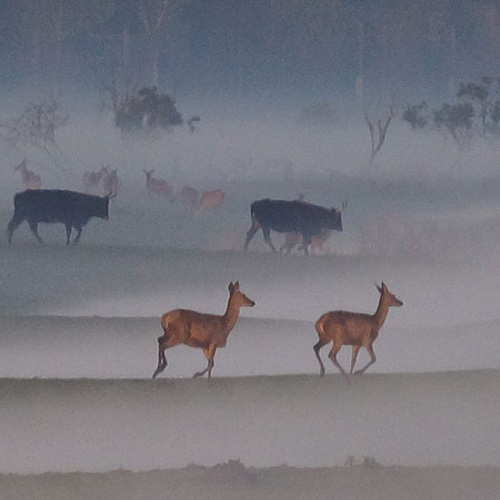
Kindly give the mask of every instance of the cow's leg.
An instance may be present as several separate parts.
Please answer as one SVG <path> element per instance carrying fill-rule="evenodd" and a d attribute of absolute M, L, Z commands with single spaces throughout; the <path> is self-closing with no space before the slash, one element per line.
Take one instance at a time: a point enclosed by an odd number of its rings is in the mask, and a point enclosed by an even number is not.
<path fill-rule="evenodd" d="M 19 217 L 14 214 L 8 225 L 8 242 L 11 243 L 12 239 L 13 233 L 15 230 L 24 220 L 23 218 Z"/>
<path fill-rule="evenodd" d="M 30 229 L 33 234 L 37 239 L 40 244 L 44 243 L 43 242 L 42 238 L 39 236 L 38 231 L 38 224 L 37 222 L 29 221 L 28 220 Z"/>
<path fill-rule="evenodd" d="M 254 220 L 253 219 L 251 228 L 247 231 L 246 238 L 244 246 L 244 251 L 248 251 L 247 250 L 249 243 L 257 231 L 259 230 L 260 226 L 258 222 Z"/>
<path fill-rule="evenodd" d="M 271 230 L 270 227 L 266 227 L 264 226 L 262 227 L 264 239 L 266 243 L 270 246 L 273 251 L 273 252 L 277 253 L 277 250 L 273 244 L 271 240 L 270 235 Z"/>
<path fill-rule="evenodd" d="M 69 245 L 70 243 L 70 237 L 72 229 L 72 225 L 70 224 L 65 224 L 66 236 L 66 244 Z"/>
<path fill-rule="evenodd" d="M 303 244 L 302 248 L 304 249 L 305 254 L 308 254 L 308 248 L 312 241 L 312 234 L 302 233 Z"/>
<path fill-rule="evenodd" d="M 75 230 L 76 228 L 77 234 L 73 242 L 73 244 L 77 244 L 81 236 L 82 232 L 82 226 L 80 225 L 74 225 Z"/>

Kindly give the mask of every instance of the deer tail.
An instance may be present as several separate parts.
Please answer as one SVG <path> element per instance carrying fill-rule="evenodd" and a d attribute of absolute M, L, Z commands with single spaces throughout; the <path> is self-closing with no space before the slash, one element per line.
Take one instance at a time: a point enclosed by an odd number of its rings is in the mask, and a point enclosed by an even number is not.
<path fill-rule="evenodd" d="M 167 330 L 171 320 L 170 315 L 169 313 L 165 313 L 161 318 L 161 326 L 165 334 L 158 338 L 158 343 L 161 343 L 161 339 L 165 340 L 167 336 Z"/>
<path fill-rule="evenodd" d="M 324 334 L 324 327 L 323 323 L 322 318 L 320 318 L 316 321 L 315 326 L 315 328 L 320 338 L 322 338 Z"/>

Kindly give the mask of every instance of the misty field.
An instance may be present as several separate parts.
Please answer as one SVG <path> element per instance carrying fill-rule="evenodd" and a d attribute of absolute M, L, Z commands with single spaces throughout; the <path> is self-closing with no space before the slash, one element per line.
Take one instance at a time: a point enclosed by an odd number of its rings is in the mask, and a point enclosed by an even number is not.
<path fill-rule="evenodd" d="M 173 138 L 166 168 L 153 153 L 141 164 L 144 147 L 116 153 L 124 188 L 112 202 L 109 221 L 94 219 L 84 228 L 79 246 L 66 246 L 63 225 L 39 225 L 46 245 L 38 245 L 25 222 L 14 235 L 12 244 L 0 239 L 0 450 L 0 498 L 42 498 L 77 497 L 76 490 L 124 498 L 139 490 L 144 498 L 156 498 L 158 491 L 177 491 L 177 498 L 202 498 L 208 490 L 218 497 L 259 498 L 330 498 L 333 485 L 344 484 L 340 498 L 440 498 L 457 491 L 462 477 L 470 478 L 453 499 L 473 490 L 477 498 L 493 499 L 498 490 L 500 317 L 498 313 L 500 220 L 498 205 L 500 177 L 493 173 L 477 177 L 439 172 L 397 176 L 393 171 L 395 160 L 379 172 L 338 168 L 315 169 L 304 151 L 304 165 L 289 172 L 287 161 L 214 163 L 203 159 L 202 149 L 215 138 L 200 136 L 185 156 L 186 138 Z M 313 203 L 338 207 L 346 200 L 342 231 L 331 235 L 326 252 L 307 256 L 296 250 L 289 256 L 272 254 L 257 233 L 246 254 L 241 250 L 250 224 L 249 203 L 263 197 L 294 199 L 301 195 Z M 313 322 L 326 311 L 337 309 L 374 313 L 380 296 L 375 286 L 383 280 L 405 305 L 391 311 L 374 346 L 378 361 L 349 385 L 328 360 L 329 346 L 321 351 L 328 375 L 321 379 L 312 346 L 318 341 Z M 158 319 L 166 311 L 180 307 L 222 314 L 227 303 L 229 282 L 237 280 L 256 306 L 244 310 L 225 347 L 217 351 L 212 380 L 189 378 L 207 364 L 201 350 L 180 346 L 167 350 L 168 366 L 155 382 L 150 380 L 157 363 L 157 337 L 162 333 Z M 156 166 L 158 175 L 171 178 L 177 191 L 184 185 L 225 190 L 224 205 L 194 217 L 177 201 L 146 194 L 143 167 Z M 18 175 L 6 169 L 0 192 L 0 217 L 5 227 L 12 214 L 12 196 L 19 188 Z M 81 188 L 82 165 L 67 174 L 43 170 L 44 187 Z M 345 368 L 350 362 L 350 349 L 344 346 L 338 358 Z M 317 161 L 324 166 L 328 151 L 318 150 Z M 96 143 L 93 155 L 103 154 L 105 144 Z M 284 235 L 272 234 L 273 241 L 281 246 Z M 363 350 L 357 363 L 364 364 L 369 359 Z M 186 163 L 185 171 L 175 168 L 176 163 Z M 351 459 L 355 467 L 342 466 Z M 192 167 L 199 160 L 203 170 Z"/>

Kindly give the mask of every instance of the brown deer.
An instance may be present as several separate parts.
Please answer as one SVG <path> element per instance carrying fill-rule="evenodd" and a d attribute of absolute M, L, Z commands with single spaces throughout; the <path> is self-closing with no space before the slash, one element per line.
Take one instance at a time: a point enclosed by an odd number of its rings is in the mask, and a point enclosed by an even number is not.
<path fill-rule="evenodd" d="M 198 191 L 194 188 L 186 186 L 182 188 L 179 197 L 181 203 L 185 205 L 188 209 L 191 214 L 198 206 L 198 201 L 199 195 Z"/>
<path fill-rule="evenodd" d="M 334 311 L 323 314 L 314 324 L 319 336 L 319 342 L 313 348 L 320 365 L 320 375 L 324 376 L 325 368 L 319 354 L 320 349 L 332 341 L 333 345 L 329 357 L 342 374 L 346 375 L 345 371 L 337 360 L 337 354 L 343 345 L 352 345 L 351 364 L 350 372 L 352 375 L 360 347 L 365 347 L 371 359 L 363 368 L 354 373 L 361 374 L 377 360 L 373 350 L 373 343 L 378 336 L 391 306 L 402 306 L 403 302 L 390 292 L 383 282 L 381 287 L 375 285 L 381 294 L 377 310 L 373 315 L 343 311 Z"/>
<path fill-rule="evenodd" d="M 104 196 L 110 195 L 114 197 L 120 192 L 123 185 L 123 180 L 117 175 L 117 169 L 109 169 L 103 177 L 102 182 L 102 191 Z"/>
<path fill-rule="evenodd" d="M 21 163 L 14 168 L 14 171 L 20 171 L 23 185 L 25 189 L 40 189 L 42 184 L 40 176 L 36 174 L 32 171 L 28 169 L 26 163 L 26 158 Z"/>
<path fill-rule="evenodd" d="M 208 191 L 204 192 L 202 196 L 198 207 L 195 213 L 195 216 L 200 216 L 204 212 L 211 209 L 221 206 L 225 196 L 225 194 L 222 190 L 218 189 L 216 190 Z"/>
<path fill-rule="evenodd" d="M 319 234 L 312 236 L 311 241 L 311 250 L 314 254 L 318 250 L 325 254 L 330 252 L 329 246 L 326 242 L 331 235 L 332 231 L 324 229 Z M 285 242 L 280 248 L 280 252 L 284 252 L 288 254 L 299 244 L 299 249 L 304 249 L 304 244 L 302 235 L 299 233 L 285 233 Z"/>
<path fill-rule="evenodd" d="M 173 189 L 172 185 L 163 179 L 153 177 L 152 175 L 155 171 L 155 169 L 147 170 L 143 169 L 146 176 L 146 186 L 148 193 L 161 196 L 169 197 L 172 195 Z"/>
<path fill-rule="evenodd" d="M 106 167 L 102 165 L 99 171 L 87 171 L 83 174 L 82 179 L 85 189 L 85 193 L 92 194 L 99 194 L 100 190 L 100 185 L 101 181 L 104 177 L 108 175 L 108 168 L 111 166 Z"/>
<path fill-rule="evenodd" d="M 207 371 L 209 379 L 214 365 L 214 357 L 217 348 L 225 347 L 229 334 L 234 327 L 238 319 L 240 308 L 245 306 L 252 307 L 256 304 L 240 291 L 239 282 L 229 284 L 229 298 L 226 310 L 223 315 L 206 314 L 186 309 L 175 309 L 163 315 L 161 319 L 161 325 L 165 335 L 158 338 L 158 365 L 152 377 L 153 379 L 166 368 L 167 364 L 165 353 L 166 349 L 180 344 L 184 344 L 191 347 L 201 348 L 208 361 L 207 367 L 202 371 L 195 373 L 194 377 L 203 376 Z"/>

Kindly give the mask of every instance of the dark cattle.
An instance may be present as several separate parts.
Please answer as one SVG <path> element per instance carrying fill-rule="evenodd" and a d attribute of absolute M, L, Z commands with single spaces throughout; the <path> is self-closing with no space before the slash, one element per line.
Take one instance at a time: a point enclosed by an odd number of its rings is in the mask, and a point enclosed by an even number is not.
<path fill-rule="evenodd" d="M 312 237 L 321 234 L 323 230 L 333 230 L 342 231 L 341 213 L 345 205 L 341 209 L 327 208 L 301 201 L 293 201 L 262 199 L 251 204 L 252 225 L 247 233 L 244 248 L 246 252 L 250 241 L 257 231 L 262 228 L 264 239 L 274 252 L 278 252 L 269 238 L 271 230 L 283 233 L 298 233 L 302 236 L 305 253 L 308 253 L 308 247 L 311 243 Z"/>
<path fill-rule="evenodd" d="M 66 190 L 28 190 L 18 193 L 14 197 L 14 214 L 8 225 L 8 241 L 11 242 L 13 233 L 18 226 L 27 219 L 31 231 L 40 243 L 44 243 L 38 233 L 38 223 L 63 223 L 66 229 L 67 243 L 70 244 L 70 235 L 73 227 L 78 233 L 73 242 L 76 244 L 80 238 L 83 226 L 87 224 L 90 218 L 97 217 L 105 219 L 109 219 L 109 205 L 110 195 L 102 197 Z"/>

